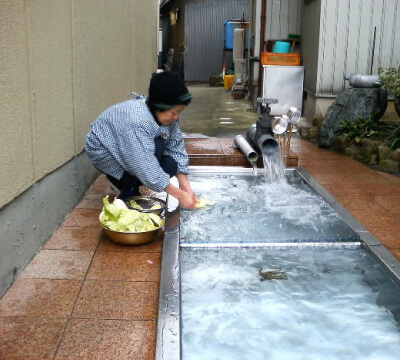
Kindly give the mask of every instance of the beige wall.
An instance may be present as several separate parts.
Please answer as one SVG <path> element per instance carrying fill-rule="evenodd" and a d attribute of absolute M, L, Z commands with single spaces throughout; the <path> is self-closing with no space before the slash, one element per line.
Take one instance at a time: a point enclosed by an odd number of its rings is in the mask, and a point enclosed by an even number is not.
<path fill-rule="evenodd" d="M 150 75 L 157 69 L 158 0 L 0 0 L 0 108 L 1 124 L 0 139 L 2 152 L 0 158 L 0 208 L 12 200 L 45 176 L 67 162 L 83 150 L 90 125 L 101 111 L 112 104 L 125 99 L 130 91 L 146 93 Z"/>

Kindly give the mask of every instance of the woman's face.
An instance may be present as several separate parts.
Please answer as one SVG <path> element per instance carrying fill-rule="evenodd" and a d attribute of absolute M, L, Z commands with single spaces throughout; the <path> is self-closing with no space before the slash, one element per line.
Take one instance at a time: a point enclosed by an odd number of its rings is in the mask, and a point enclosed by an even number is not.
<path fill-rule="evenodd" d="M 179 116 L 184 109 L 185 109 L 185 105 L 178 105 L 170 109 L 163 111 L 156 111 L 156 116 L 160 124 L 166 126 L 170 125 L 177 120 L 178 120 Z"/>

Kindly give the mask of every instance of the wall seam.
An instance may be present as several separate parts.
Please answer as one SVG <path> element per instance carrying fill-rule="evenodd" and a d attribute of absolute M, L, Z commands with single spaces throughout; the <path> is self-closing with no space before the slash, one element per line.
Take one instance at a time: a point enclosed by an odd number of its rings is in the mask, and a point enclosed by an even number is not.
<path fill-rule="evenodd" d="M 397 16 L 398 6 L 398 2 L 396 2 L 395 5 L 393 21 L 392 32 L 392 39 L 390 59 L 390 64 L 393 64 L 394 62 L 394 56 L 395 38 L 396 32 Z"/>
<path fill-rule="evenodd" d="M 75 69 L 76 71 L 75 60 L 75 45 L 74 41 L 75 37 L 75 25 L 74 27 L 75 21 L 74 0 L 70 0 L 70 4 L 71 38 L 71 73 L 72 103 L 72 125 L 74 137 L 74 155 L 76 155 L 78 151 L 78 138 L 76 122 L 76 98 L 75 94 L 76 80 L 76 74 Z"/>
<path fill-rule="evenodd" d="M 31 134 L 31 147 L 32 169 L 32 183 L 36 182 L 36 167 L 35 144 L 35 129 L 34 115 L 35 107 L 34 108 L 35 99 L 34 101 L 35 94 L 32 90 L 32 49 L 31 28 L 31 24 L 30 20 L 31 16 L 30 9 L 30 0 L 25 0 L 25 4 L 24 8 L 25 14 L 26 45 L 27 55 L 28 91 L 29 111 Z"/>

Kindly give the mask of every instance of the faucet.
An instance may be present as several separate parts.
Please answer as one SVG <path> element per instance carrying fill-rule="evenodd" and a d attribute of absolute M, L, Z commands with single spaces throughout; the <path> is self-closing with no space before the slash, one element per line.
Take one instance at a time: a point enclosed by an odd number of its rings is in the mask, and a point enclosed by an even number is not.
<path fill-rule="evenodd" d="M 270 113 L 271 109 L 270 104 L 274 104 L 279 102 L 279 99 L 269 98 L 257 98 L 258 107 L 257 105 L 258 111 L 260 115 L 256 123 L 250 126 L 246 134 L 247 141 L 255 147 L 258 147 L 260 151 L 264 154 L 270 155 L 274 153 L 279 150 L 279 145 L 273 134 L 274 134 L 272 126 L 276 118 L 272 117 Z"/>

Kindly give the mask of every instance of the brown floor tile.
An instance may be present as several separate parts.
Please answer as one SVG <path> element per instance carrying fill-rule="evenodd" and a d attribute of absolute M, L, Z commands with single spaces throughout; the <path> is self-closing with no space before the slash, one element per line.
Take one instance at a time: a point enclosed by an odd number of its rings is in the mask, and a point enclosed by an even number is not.
<path fill-rule="evenodd" d="M 394 197 L 391 195 L 381 195 L 377 196 L 373 196 L 374 201 L 375 201 L 381 205 L 386 209 L 397 214 L 400 214 L 400 198 L 396 197 Z"/>
<path fill-rule="evenodd" d="M 357 219 L 366 227 L 368 228 L 368 230 L 372 231 L 376 229 L 383 228 L 392 227 L 398 224 L 398 219 L 391 217 L 382 215 L 380 217 L 368 215 L 362 215 L 356 214 Z"/>
<path fill-rule="evenodd" d="M 395 184 L 389 179 L 380 175 L 380 174 L 369 169 L 369 171 L 367 172 L 358 172 L 350 174 L 343 174 L 345 178 L 345 181 L 349 183 L 355 183 L 359 185 L 360 186 L 367 186 L 370 184 L 374 184 L 382 186 L 383 185 L 391 185 Z"/>
<path fill-rule="evenodd" d="M 387 213 L 385 208 L 379 204 L 373 201 L 373 198 L 368 197 L 360 197 L 356 199 L 351 199 L 349 195 L 347 198 L 349 200 L 346 204 L 346 209 L 354 215 L 367 216 L 374 217 L 378 216 L 382 216 Z M 360 201 L 361 198 L 365 201 Z"/>
<path fill-rule="evenodd" d="M 0 318 L 0 359 L 5 360 L 36 360 L 53 359 L 55 353 L 65 327 L 67 319 L 48 319 L 20 318 L 8 317 L 6 318 Z"/>
<path fill-rule="evenodd" d="M 161 230 L 153 242 L 147 244 L 134 246 L 126 246 L 117 244 L 112 242 L 107 236 L 103 231 L 97 251 L 103 251 L 126 252 L 154 252 L 161 253 L 163 245 L 163 238 L 164 234 Z"/>
<path fill-rule="evenodd" d="M 348 195 L 346 196 L 336 196 L 335 198 L 345 207 L 350 211 L 352 211 L 352 209 L 362 209 L 367 208 L 369 204 L 373 201 L 371 197 L 367 194 L 361 194 L 363 195 L 353 197 Z"/>
<path fill-rule="evenodd" d="M 382 181 L 383 182 L 363 183 L 359 185 L 359 186 L 362 191 L 364 191 L 369 194 L 375 196 L 392 196 L 400 200 L 400 184 L 390 183 Z M 385 178 L 381 178 L 382 180 Z"/>
<path fill-rule="evenodd" d="M 379 174 L 383 177 L 390 181 L 395 183 L 400 184 L 400 176 L 392 174 L 380 172 Z"/>
<path fill-rule="evenodd" d="M 99 243 L 102 232 L 102 228 L 100 226 L 93 228 L 71 227 L 63 226 L 59 228 L 47 242 L 44 247 L 44 249 L 63 250 L 88 250 L 94 251 Z"/>
<path fill-rule="evenodd" d="M 62 224 L 62 226 L 68 226 L 85 228 L 90 227 L 99 227 L 99 217 L 100 211 L 93 209 L 89 209 L 75 208 Z"/>
<path fill-rule="evenodd" d="M 149 339 L 155 338 L 155 323 L 150 321 L 128 321 L 106 320 L 92 320 L 72 319 L 69 323 L 59 349 L 55 358 L 56 360 L 67 359 L 116 359 L 121 360 L 130 359 L 144 360 L 150 359 L 149 354 L 154 358 L 154 341 Z"/>
<path fill-rule="evenodd" d="M 85 209 L 90 209 L 97 210 L 99 214 L 100 213 L 102 209 L 103 205 L 103 198 L 107 195 L 111 198 L 115 197 L 118 193 L 111 191 L 107 191 L 109 192 L 99 193 L 90 193 L 86 195 L 85 196 L 77 205 L 76 208 Z"/>
<path fill-rule="evenodd" d="M 156 320 L 158 308 L 158 294 L 159 282 L 136 282 L 92 281 L 85 281 L 73 312 L 73 317 L 79 318 L 83 318 L 137 320 Z"/>
<path fill-rule="evenodd" d="M 72 309 L 78 295 L 82 282 L 75 280 L 59 280 L 37 279 L 21 279 L 14 283 L 0 301 L 0 316 L 48 317 L 61 318 L 67 318 L 71 315 Z"/>
<path fill-rule="evenodd" d="M 101 174 L 95 182 L 90 189 L 88 193 L 92 194 L 95 193 L 106 193 L 110 191 L 110 185 L 106 178 L 107 177 L 103 174 Z"/>
<path fill-rule="evenodd" d="M 102 251 L 95 254 L 86 279 L 99 280 L 133 281 L 159 281 L 160 277 L 160 266 L 161 254 L 157 253 L 140 253 L 118 252 L 106 252 Z"/>
<path fill-rule="evenodd" d="M 342 197 L 353 198 L 358 197 L 358 198 L 363 196 L 363 192 L 356 186 L 353 184 L 348 184 L 341 182 L 333 183 L 326 180 L 326 183 L 320 182 L 323 186 L 332 196 L 337 197 Z M 318 176 L 315 177 L 318 181 L 320 180 Z"/>
<path fill-rule="evenodd" d="M 331 174 L 340 175 L 340 174 L 334 171 L 329 165 L 319 162 L 315 163 L 315 162 L 310 163 L 308 160 L 307 163 L 302 167 L 305 167 L 308 172 L 315 177 L 318 175 L 322 174 L 326 175 L 326 174 L 330 175 Z"/>
<path fill-rule="evenodd" d="M 79 280 L 84 278 L 93 256 L 93 251 L 79 251 L 57 250 L 41 250 L 23 272 L 20 277 L 25 278 L 61 279 L 75 279 Z"/>
<path fill-rule="evenodd" d="M 390 250 L 394 250 L 395 249 L 400 250 L 400 226 L 395 227 L 391 228 L 386 227 L 382 228 L 375 228 L 371 230 L 372 234 L 379 239 L 379 240 L 386 248 Z"/>

